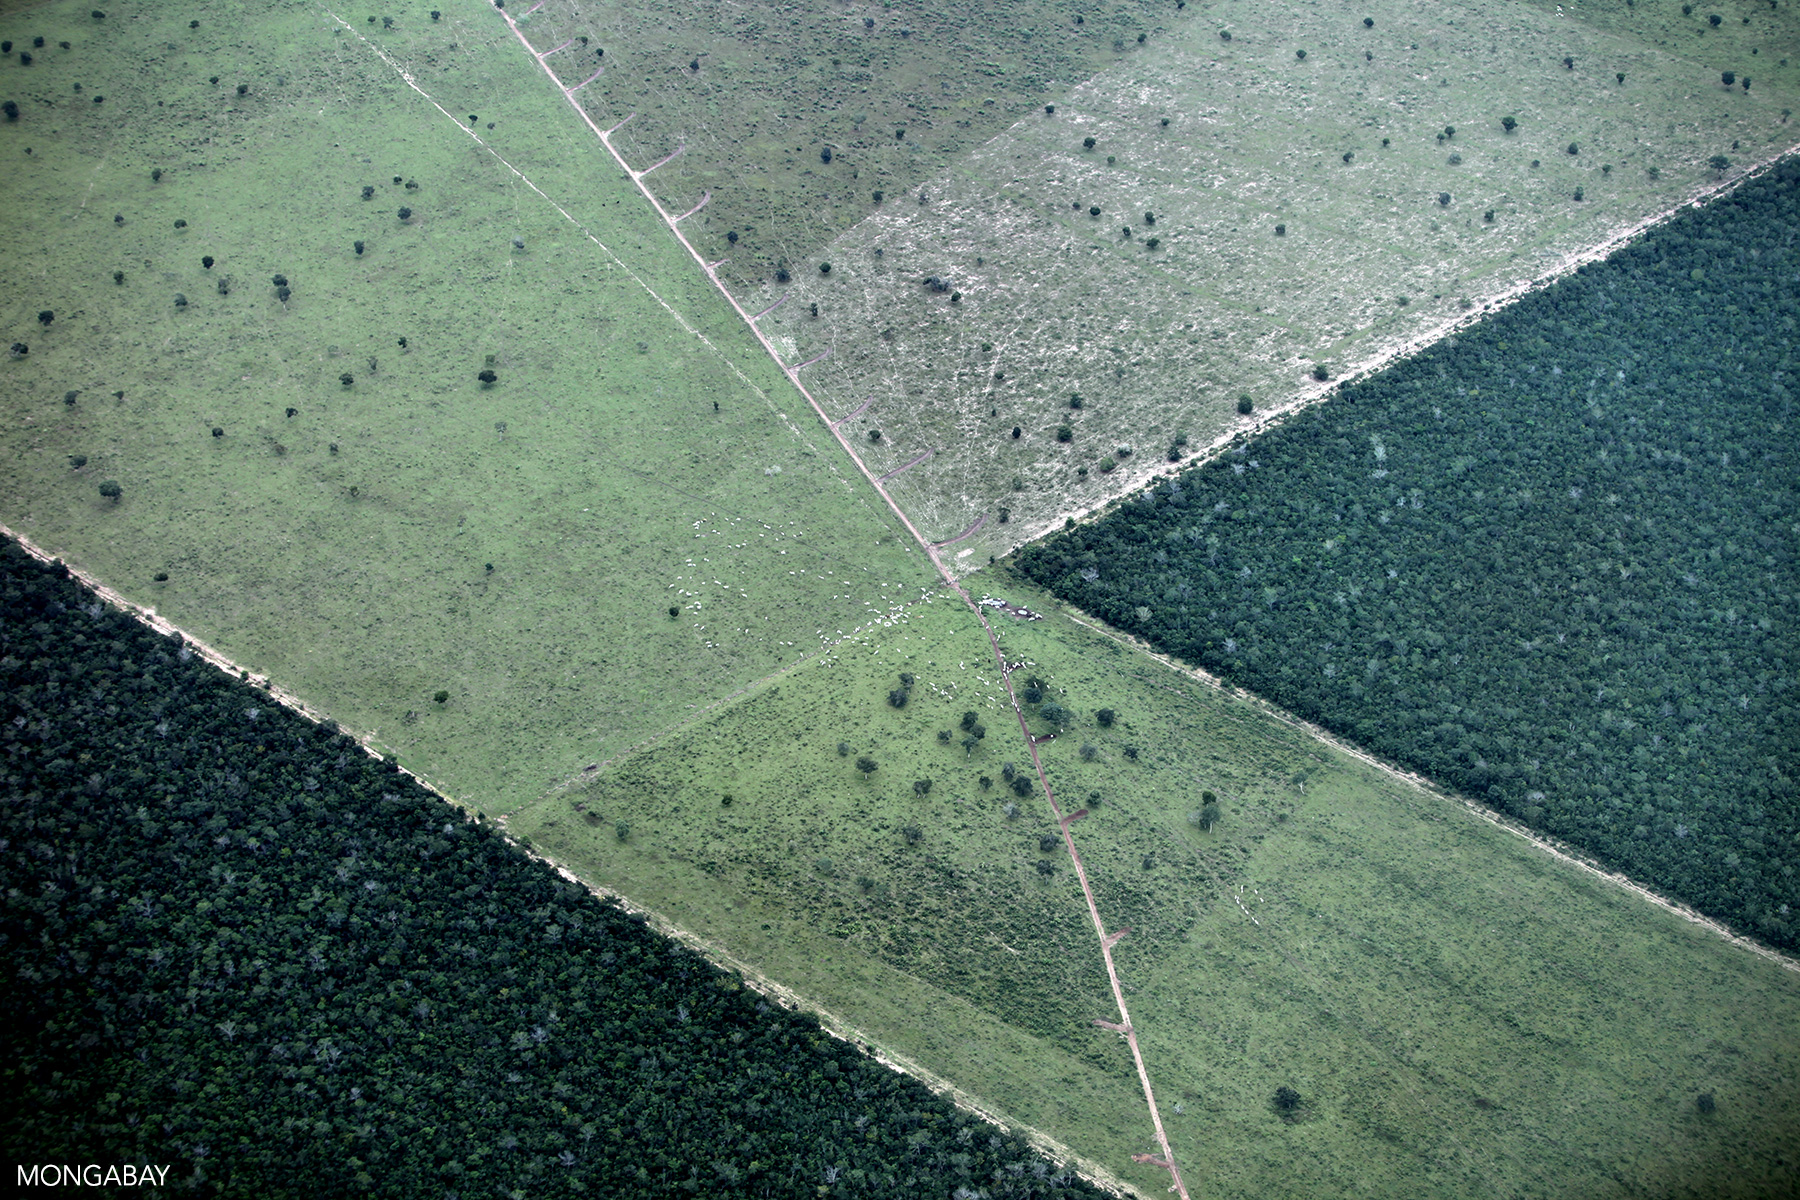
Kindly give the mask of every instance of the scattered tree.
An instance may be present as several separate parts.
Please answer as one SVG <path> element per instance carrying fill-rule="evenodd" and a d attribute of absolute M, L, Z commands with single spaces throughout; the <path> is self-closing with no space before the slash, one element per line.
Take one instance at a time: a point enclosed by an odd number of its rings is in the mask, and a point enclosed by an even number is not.
<path fill-rule="evenodd" d="M 1285 1085 L 1278 1088 L 1273 1098 L 1273 1107 L 1286 1119 L 1292 1119 L 1302 1104 L 1302 1099 L 1299 1093 L 1291 1087 Z"/>
<path fill-rule="evenodd" d="M 117 481 L 107 480 L 98 485 L 99 495 L 116 503 L 122 495 L 122 487 Z"/>
<path fill-rule="evenodd" d="M 1516 129 L 1518 122 L 1516 118 L 1510 115 L 1502 118 L 1501 123 L 1505 132 L 1510 134 Z"/>
<path fill-rule="evenodd" d="M 1108 707 L 1096 711 L 1096 721 L 1103 728 L 1112 728 L 1117 716 L 1116 711 Z"/>
<path fill-rule="evenodd" d="M 857 758 L 855 764 L 856 768 L 866 776 L 874 772 L 877 768 L 877 763 L 871 758 L 865 755 Z"/>
<path fill-rule="evenodd" d="M 933 781 L 928 779 L 914 781 L 913 788 L 916 796 L 923 798 L 928 795 L 931 790 Z"/>
<path fill-rule="evenodd" d="M 440 690 L 433 694 L 434 702 L 441 705 L 446 704 L 450 696 L 448 690 Z"/>
<path fill-rule="evenodd" d="M 922 830 L 915 826 L 909 825 L 902 827 L 901 832 L 905 840 L 909 846 L 916 846 L 922 839 L 923 835 Z"/>

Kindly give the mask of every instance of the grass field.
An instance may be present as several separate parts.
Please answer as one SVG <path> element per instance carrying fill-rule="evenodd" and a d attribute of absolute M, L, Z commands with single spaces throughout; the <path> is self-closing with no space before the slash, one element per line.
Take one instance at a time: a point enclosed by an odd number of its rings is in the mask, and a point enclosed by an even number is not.
<path fill-rule="evenodd" d="M 48 15 L 28 26 L 73 44 L 3 76 L 25 115 L 0 127 L 15 250 L 0 266 L 9 337 L 31 349 L 1 366 L 6 522 L 382 744 L 452 793 L 497 811 L 827 643 L 926 583 L 921 555 L 896 543 L 897 525 L 783 408 L 783 381 L 695 277 L 601 150 L 515 56 L 407 15 L 394 31 L 348 29 L 303 5 L 258 21 L 262 34 L 246 49 L 223 8 L 123 20 Z M 480 139 L 408 86 L 377 50 L 405 61 L 452 113 L 477 113 Z M 96 490 L 108 478 L 123 487 L 117 504 Z"/>
<path fill-rule="evenodd" d="M 1309 1189 L 1327 1195 L 1654 1195 L 1773 1194 L 1796 1168 L 1788 1152 L 1800 1115 L 1788 1078 L 1800 1053 L 1799 980 L 1477 819 L 1065 619 L 1040 594 L 1008 584 L 1003 597 L 1048 616 L 1039 622 L 996 616 L 1015 682 L 1037 674 L 1078 719 L 1041 751 L 1063 809 L 1090 808 L 1074 831 L 1108 927 L 1132 926 L 1115 953 L 1180 1162 L 1197 1194 L 1250 1197 Z M 1090 1022 L 1113 1017 L 1092 931 L 1062 850 L 1037 845 L 1054 827 L 1040 793 L 1020 800 L 1002 782 L 1004 761 L 1025 759 L 966 611 L 937 598 L 573 788 L 513 815 L 508 827 L 589 879 L 634 897 L 1008 1113 L 1110 1166 L 1153 1147 L 1125 1048 Z M 1223 798 L 1225 819 L 1206 833 L 1187 822 L 1205 788 Z M 974 710 L 989 732 L 971 753 L 958 745 L 961 713 Z M 1269 1100 L 1285 1084 L 1305 1098 L 1298 1120 L 1284 1122 Z M 1154 1169 L 1119 1168 L 1145 1194 L 1160 1189 Z M 904 709 L 886 701 L 903 670 L 916 678 Z M 1693 1111 L 1699 1092 L 1720 1098 L 1710 1118 Z M 1119 714 L 1109 729 L 1092 717 L 1103 706 Z M 879 764 L 866 778 L 853 765 L 864 754 Z"/>

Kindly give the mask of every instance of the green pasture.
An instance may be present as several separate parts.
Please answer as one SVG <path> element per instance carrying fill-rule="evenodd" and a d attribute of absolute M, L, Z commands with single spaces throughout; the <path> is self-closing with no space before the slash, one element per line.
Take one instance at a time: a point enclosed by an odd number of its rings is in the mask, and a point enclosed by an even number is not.
<path fill-rule="evenodd" d="M 299 5 L 260 14 L 251 40 L 233 7 L 200 5 L 92 18 L 67 6 L 11 19 L 16 42 L 41 28 L 51 45 L 30 67 L 0 67 L 0 89 L 21 104 L 20 120 L 0 125 L 12 250 L 0 264 L 6 335 L 30 351 L 0 364 L 0 452 L 5 464 L 1 520 L 377 742 L 452 794 L 497 811 L 829 643 L 928 583 L 920 555 L 834 452 L 756 345 L 735 324 L 619 171 L 490 16 L 432 24 L 424 12 L 402 14 L 394 29 L 337 26 L 321 8 Z M 97 490 L 108 479 L 122 487 L 116 504 Z"/>
<path fill-rule="evenodd" d="M 1089 809 L 1073 828 L 1108 929 L 1131 926 L 1116 955 L 1162 1108 L 1195 1194 L 1254 1197 L 1307 1190 L 1330 1195 L 1553 1196 L 1704 1195 L 1723 1177 L 1743 1195 L 1765 1194 L 1793 1169 L 1778 1149 L 1800 1125 L 1789 1077 L 1800 1051 L 1796 977 L 1556 860 L 1445 800 L 1426 795 L 1060 615 L 1042 594 L 1007 582 L 1000 595 L 1046 616 L 1040 622 L 993 614 L 1018 688 L 1034 675 L 1076 718 L 1039 750 L 1064 810 Z M 1021 799 L 1004 785 L 1004 763 L 1028 763 L 980 633 L 961 604 L 939 596 L 572 787 L 511 815 L 508 828 L 592 881 L 623 892 L 799 992 L 859 1031 L 1154 1192 L 1158 1175 L 1127 1160 L 1154 1145 L 1125 1046 L 1091 1022 L 1115 1017 L 1088 914 L 1066 859 L 1039 788 Z M 1207 832 L 1188 821 L 1205 789 L 1220 797 L 1224 818 Z M 1281 1085 L 1304 1097 L 1291 1121 L 1270 1105 Z M 959 724 L 971 710 L 988 732 L 966 751 Z M 888 702 L 902 671 L 915 678 L 903 709 Z M 1705 1117 L 1694 1106 L 1703 1091 L 1719 1104 Z"/>

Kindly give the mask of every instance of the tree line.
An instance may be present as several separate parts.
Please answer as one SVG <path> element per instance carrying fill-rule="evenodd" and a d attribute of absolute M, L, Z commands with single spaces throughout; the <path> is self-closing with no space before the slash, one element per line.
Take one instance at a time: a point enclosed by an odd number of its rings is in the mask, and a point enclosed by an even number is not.
<path fill-rule="evenodd" d="M 1335 731 L 1575 844 L 1635 878 L 1779 945 L 1797 946 L 1800 711 L 1796 696 L 1796 491 L 1794 378 L 1800 309 L 1800 165 L 1791 160 L 1467 330 L 1340 391 L 1332 400 L 1017 556 L 1021 571 L 1063 598 Z"/>
<path fill-rule="evenodd" d="M 1099 1191 L 1031 1150 L 1017 1133 L 983 1123 L 823 1031 L 814 1018 L 769 1005 L 735 978 L 528 857 L 482 821 L 472 821 L 329 725 L 315 725 L 96 599 L 60 566 L 37 563 L 10 541 L 0 548 L 0 951 L 0 1067 L 9 1101 L 0 1117 L 0 1141 L 12 1162 L 145 1162 L 174 1164 L 166 1194 L 667 1197 L 677 1195 L 1095 1197 Z"/>

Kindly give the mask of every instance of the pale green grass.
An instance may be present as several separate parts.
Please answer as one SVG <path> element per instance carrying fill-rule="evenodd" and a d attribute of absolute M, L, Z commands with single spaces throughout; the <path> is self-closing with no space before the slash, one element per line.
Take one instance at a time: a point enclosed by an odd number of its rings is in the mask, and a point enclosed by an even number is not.
<path fill-rule="evenodd" d="M 1090 807 L 1075 833 L 1109 929 L 1132 926 L 1117 952 L 1128 998 L 1184 1169 L 1201 1195 L 1576 1196 L 1770 1194 L 1789 1176 L 1778 1148 L 1800 1128 L 1790 1077 L 1800 1063 L 1800 980 L 1473 817 L 1064 619 L 1040 594 L 1008 585 L 1004 597 L 1052 615 L 1040 623 L 995 617 L 1018 686 L 1035 674 L 1078 719 L 1041 750 L 1063 808 Z M 940 597 L 566 792 L 516 814 L 508 826 L 589 878 L 638 899 L 1005 1112 L 1159 1192 L 1156 1174 L 1126 1161 L 1153 1146 L 1140 1092 L 1122 1044 L 1090 1023 L 1114 1017 L 1086 912 L 1062 851 L 1040 852 L 1038 837 L 1055 831 L 1040 793 L 1019 801 L 1001 783 L 1003 761 L 1027 762 L 967 610 Z M 989 731 L 972 755 L 936 736 L 972 709 Z M 1204 788 L 1222 797 L 1225 820 L 1206 834 L 1186 821 Z M 1269 1103 L 1283 1084 L 1306 1098 L 1297 1121 L 1283 1122 Z M 902 670 L 917 680 L 904 710 L 884 700 Z M 1694 1111 L 1702 1091 L 1720 1100 L 1708 1118 Z M 865 753 L 880 765 L 867 779 L 853 765 Z M 1093 719 L 1102 706 L 1120 715 L 1110 730 Z"/>
<path fill-rule="evenodd" d="M 456 797 L 501 810 L 827 644 L 929 581 L 920 554 L 899 544 L 891 517 L 835 457 L 779 377 L 549 85 L 489 15 L 432 26 L 423 12 L 346 33 L 315 7 L 272 10 L 246 29 L 232 9 L 202 4 L 99 23 L 68 5 L 7 28 L 16 41 L 41 28 L 53 46 L 37 63 L 0 74 L 23 115 L 0 128 L 11 252 L 0 265 L 8 339 L 30 345 L 28 356 L 0 363 L 0 519 L 390 750 Z M 445 117 L 374 52 L 391 52 L 454 117 Z M 107 478 L 124 488 L 116 506 L 97 493 Z M 471 112 L 492 153 L 463 130 Z M 291 300 L 275 297 L 274 274 L 289 278 Z M 476 382 L 491 354 L 498 385 Z"/>

